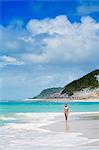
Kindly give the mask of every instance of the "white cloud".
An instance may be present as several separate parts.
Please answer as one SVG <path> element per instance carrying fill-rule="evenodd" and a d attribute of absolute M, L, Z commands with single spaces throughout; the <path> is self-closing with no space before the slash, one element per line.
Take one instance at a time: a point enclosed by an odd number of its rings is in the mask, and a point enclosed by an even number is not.
<path fill-rule="evenodd" d="M 66 16 L 62 15 L 60 15 L 53 19 L 47 18 L 43 20 L 36 20 L 34 19 L 30 20 L 28 24 L 27 25 L 27 29 L 34 35 L 40 34 L 42 33 L 46 33 L 51 34 L 56 33 L 61 35 L 61 34 L 63 35 L 67 33 L 67 31 L 68 33 L 67 28 L 69 29 L 71 28 L 71 24 L 69 20 L 68 20 Z"/>
<path fill-rule="evenodd" d="M 41 64 L 48 64 L 56 63 L 54 64 L 65 63 L 63 62 L 68 63 L 68 65 L 72 63 L 79 64 L 87 63 L 87 64 L 91 63 L 95 63 L 94 62 L 96 58 L 99 54 L 99 23 L 96 22 L 93 18 L 89 17 L 82 17 L 80 23 L 74 22 L 76 23 L 71 23 L 66 16 L 62 15 L 60 16 L 56 16 L 58 17 L 52 19 L 48 18 L 43 20 L 31 19 L 27 24 L 26 29 L 17 27 L 15 28 L 11 25 L 7 27 L 2 27 L 1 25 L 0 29 L 2 33 L 2 40 L 1 44 L 2 52 L 3 50 L 6 54 L 4 55 L 9 55 L 9 53 L 13 53 L 13 57 L 14 57 L 22 62 L 28 63 Z M 10 62 L 7 63 L 11 64 Z"/>
<path fill-rule="evenodd" d="M 5 56 L 5 55 L 1 57 L 1 60 L 5 61 L 3 62 L 11 63 L 15 63 L 16 62 L 16 58 L 8 56 Z"/>
<path fill-rule="evenodd" d="M 45 45 L 45 47 L 43 47 L 42 53 L 41 53 L 37 55 L 30 53 L 23 58 L 25 59 L 32 62 L 45 63 L 61 62 L 65 62 L 72 63 L 70 62 L 77 63 L 81 63 L 90 61 L 94 58 L 99 54 L 98 47 L 99 49 L 99 23 L 96 23 L 95 20 L 90 17 L 84 17 L 81 19 L 81 23 L 72 23 L 68 20 L 66 16 L 59 16 L 53 19 L 35 20 L 30 20 L 27 26 L 27 28 L 31 33 L 33 35 L 43 34 L 46 33 L 50 35 L 45 38 L 42 39 L 42 43 L 46 44 Z"/>
<path fill-rule="evenodd" d="M 25 63 L 21 61 L 19 61 L 14 57 L 4 55 L 0 57 L 1 63 L 0 62 L 0 67 L 3 67 L 7 65 L 23 65 Z"/>

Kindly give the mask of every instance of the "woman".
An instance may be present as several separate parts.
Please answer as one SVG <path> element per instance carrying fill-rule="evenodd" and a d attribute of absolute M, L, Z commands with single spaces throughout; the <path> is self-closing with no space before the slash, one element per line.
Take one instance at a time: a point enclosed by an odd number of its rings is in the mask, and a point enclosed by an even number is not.
<path fill-rule="evenodd" d="M 64 112 L 66 121 L 67 121 L 69 112 L 69 106 L 68 108 L 67 103 L 64 107 Z"/>

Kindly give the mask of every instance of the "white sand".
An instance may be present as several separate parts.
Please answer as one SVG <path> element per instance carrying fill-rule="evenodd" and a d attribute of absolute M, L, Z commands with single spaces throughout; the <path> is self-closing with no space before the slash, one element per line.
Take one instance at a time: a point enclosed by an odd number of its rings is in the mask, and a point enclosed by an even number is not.
<path fill-rule="evenodd" d="M 20 122 L 14 123 L 16 122 L 6 124 L 6 125 L 0 127 L 0 149 L 3 150 L 98 150 L 99 148 L 99 112 L 95 113 L 97 112 L 92 113 L 88 112 L 89 113 L 70 113 L 69 119 L 67 123 L 66 122 L 64 118 L 64 114 L 62 113 L 24 113 L 16 114 L 15 119 Z M 10 121 L 10 116 L 9 119 Z"/>

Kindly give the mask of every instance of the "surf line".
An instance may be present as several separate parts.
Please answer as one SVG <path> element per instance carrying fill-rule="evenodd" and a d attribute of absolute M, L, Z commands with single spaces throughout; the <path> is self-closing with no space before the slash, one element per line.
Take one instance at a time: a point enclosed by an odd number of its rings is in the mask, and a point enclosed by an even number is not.
<path fill-rule="evenodd" d="M 90 140 L 87 140 L 87 141 L 80 144 L 76 144 L 75 146 L 79 146 L 84 145 L 90 143 L 91 143 L 99 141 L 99 139 L 94 139 Z"/>

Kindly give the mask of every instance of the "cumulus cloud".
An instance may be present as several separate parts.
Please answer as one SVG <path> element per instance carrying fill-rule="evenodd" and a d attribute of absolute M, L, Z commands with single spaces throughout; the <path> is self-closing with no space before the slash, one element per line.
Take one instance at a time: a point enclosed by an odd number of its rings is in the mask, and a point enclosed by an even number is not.
<path fill-rule="evenodd" d="M 0 47 L 2 48 L 3 55 L 12 54 L 11 56 L 12 56 L 27 64 L 29 63 L 40 64 L 51 64 L 55 63 L 56 64 L 60 63 L 77 64 L 90 63 L 94 63 L 95 60 L 96 62 L 96 58 L 99 54 L 99 23 L 98 23 L 92 18 L 88 16 L 89 17 L 82 17 L 80 22 L 71 23 L 65 15 L 61 15 L 51 19 L 52 18 L 47 18 L 42 20 L 32 19 L 28 22 L 25 29 L 21 26 L 14 27 L 13 25 L 8 25 L 10 26 L 6 27 L 1 26 L 0 28 L 2 35 L 2 43 Z"/>
<path fill-rule="evenodd" d="M 53 19 L 47 18 L 43 20 L 36 20 L 34 19 L 30 20 L 28 24 L 27 23 L 27 28 L 33 35 L 36 34 L 46 33 L 51 34 L 56 33 L 61 35 L 62 33 L 62 35 L 66 34 L 66 27 L 70 29 L 71 25 L 70 21 L 68 20 L 66 16 L 62 15 L 60 15 Z"/>
<path fill-rule="evenodd" d="M 98 49 L 99 45 L 99 23 L 96 23 L 95 20 L 90 17 L 84 17 L 82 18 L 80 23 L 72 23 L 68 20 L 66 16 L 59 16 L 53 19 L 47 19 L 49 18 L 42 20 L 30 20 L 28 24 L 27 23 L 27 28 L 30 32 L 33 35 L 44 34 L 44 33 L 48 34 L 48 36 L 42 39 L 42 43 L 46 44 L 45 45 L 45 47 L 43 47 L 42 53 L 41 53 L 37 55 L 30 53 L 25 57 L 24 58 L 29 60 L 32 62 L 44 63 L 49 62 L 51 63 L 60 61 L 61 62 L 66 62 L 71 63 L 71 62 L 75 63 L 82 62 L 90 61 L 96 57 L 99 53 Z"/>

